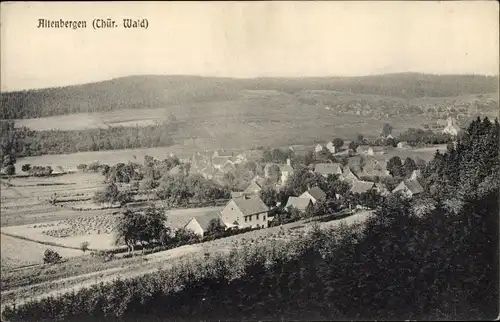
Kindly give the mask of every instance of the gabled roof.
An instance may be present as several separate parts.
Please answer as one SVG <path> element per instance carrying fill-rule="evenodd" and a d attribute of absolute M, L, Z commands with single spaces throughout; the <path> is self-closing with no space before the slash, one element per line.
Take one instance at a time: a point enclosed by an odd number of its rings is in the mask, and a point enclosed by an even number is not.
<path fill-rule="evenodd" d="M 344 169 L 343 174 L 342 172 L 342 177 L 347 180 L 359 180 L 359 179 L 351 170 L 347 165 Z"/>
<path fill-rule="evenodd" d="M 263 187 L 266 181 L 266 179 L 259 176 L 260 175 L 255 175 L 251 180 L 250 182 L 255 182 L 261 187 Z"/>
<path fill-rule="evenodd" d="M 286 205 L 285 208 L 292 207 L 294 207 L 301 211 L 305 211 L 310 204 L 312 204 L 312 201 L 308 198 L 293 197 L 289 197 Z"/>
<path fill-rule="evenodd" d="M 350 190 L 351 193 L 363 193 L 367 192 L 372 189 L 376 185 L 372 182 L 362 181 L 353 181 L 352 184 L 352 186 Z"/>
<path fill-rule="evenodd" d="M 250 215 L 264 212 L 268 212 L 268 208 L 264 203 L 259 196 L 246 196 L 242 198 L 237 198 L 232 200 L 243 214 L 244 215 Z"/>
<path fill-rule="evenodd" d="M 424 191 L 423 187 L 421 185 L 418 180 L 409 180 L 408 179 L 404 180 L 404 182 L 405 186 L 414 194 L 416 194 L 420 193 Z"/>
<path fill-rule="evenodd" d="M 326 198 L 326 193 L 318 187 L 314 187 L 305 192 L 307 192 L 310 195 L 315 199 L 318 200 L 322 200 Z M 302 193 L 301 197 L 303 195 Z"/>
<path fill-rule="evenodd" d="M 223 224 L 223 222 L 220 216 L 219 212 L 208 212 L 201 215 L 194 216 L 193 219 L 195 219 L 203 230 L 203 232 L 207 230 L 211 221 L 215 219 L 215 220 L 219 220 L 220 223 Z"/>
<path fill-rule="evenodd" d="M 421 177 L 421 170 L 413 170 L 412 174 L 411 175 L 410 179 L 416 179 Z"/>
<path fill-rule="evenodd" d="M 340 164 L 336 163 L 320 163 L 315 165 L 315 172 L 323 175 L 334 174 L 341 174 L 342 172 L 342 168 Z"/>
<path fill-rule="evenodd" d="M 253 193 L 253 192 L 262 190 L 262 188 L 257 182 L 253 181 L 251 181 L 247 188 L 244 191 L 244 193 Z"/>

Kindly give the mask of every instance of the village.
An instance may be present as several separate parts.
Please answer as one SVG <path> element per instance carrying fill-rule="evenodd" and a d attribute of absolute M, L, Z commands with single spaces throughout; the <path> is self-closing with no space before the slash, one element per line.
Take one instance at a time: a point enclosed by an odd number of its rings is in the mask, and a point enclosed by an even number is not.
<path fill-rule="evenodd" d="M 289 157 L 284 164 L 269 162 L 263 164 L 263 176 L 255 175 L 243 191 L 231 191 L 231 198 L 219 213 L 212 211 L 192 217 L 184 227 L 203 237 L 207 230 L 213 229 L 214 225 L 218 225 L 225 229 L 266 228 L 274 221 L 273 210 L 279 207 L 287 212 L 296 211 L 302 214 L 319 202 L 325 202 L 327 198 L 327 193 L 317 186 L 309 186 L 297 196 L 289 196 L 285 204 L 278 202 L 266 205 L 260 195 L 267 185 L 278 192 L 283 188 L 294 174 L 294 168 Z M 387 168 L 388 160 L 384 157 L 387 153 L 387 148 L 378 146 L 360 145 L 356 147 L 357 153 L 347 146 L 336 146 L 332 140 L 324 144 L 317 144 L 312 150 L 315 156 L 327 154 L 333 157 L 343 157 L 348 162 L 343 165 L 332 161 L 315 163 L 307 165 L 307 171 L 313 175 L 318 175 L 325 178 L 332 177 L 345 183 L 350 187 L 342 194 L 334 192 L 333 200 L 352 210 L 367 210 L 371 208 L 361 202 L 348 202 L 348 196 L 358 196 L 373 192 L 384 197 L 390 194 L 400 193 L 409 198 L 416 196 L 425 191 L 419 181 L 421 175 L 422 167 L 414 164 L 409 175 L 397 176 L 392 188 L 384 184 L 384 179 L 395 179 Z M 223 184 L 225 174 L 230 173 L 238 165 L 249 161 L 258 162 L 262 160 L 262 151 L 249 151 L 241 153 L 237 153 L 220 150 L 212 152 L 196 153 L 189 159 L 181 159 L 181 161 L 190 163 L 190 173 L 200 174 L 204 177 Z M 460 133 L 460 129 L 453 118 L 448 117 L 446 125 L 442 130 L 443 134 L 456 138 Z M 403 154 L 412 149 L 407 142 L 399 141 L 393 154 Z M 178 174 L 183 166 L 179 165 L 170 170 L 170 174 Z M 389 134 L 377 139 L 386 141 L 395 139 Z M 290 146 L 287 151 L 295 155 L 297 147 Z M 300 152 L 304 153 L 310 152 L 302 146 Z M 435 148 L 444 149 L 442 145 Z"/>

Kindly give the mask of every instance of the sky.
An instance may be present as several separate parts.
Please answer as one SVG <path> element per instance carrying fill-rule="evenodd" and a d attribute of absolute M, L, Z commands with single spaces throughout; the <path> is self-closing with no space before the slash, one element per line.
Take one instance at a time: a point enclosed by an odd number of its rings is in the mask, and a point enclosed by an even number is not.
<path fill-rule="evenodd" d="M 348 1 L 290 2 L 175 2 L 41 3 L 17 2 L 1 4 L 1 91 L 7 91 L 79 84 L 138 74 L 176 74 L 246 78 L 255 77 L 351 76 L 404 72 L 418 72 L 438 74 L 476 74 L 499 75 L 499 5 L 497 1 L 401 2 L 381 1 L 352 2 Z M 148 18 L 149 29 L 92 29 L 92 21 L 96 18 L 112 18 L 120 24 L 123 18 Z M 37 29 L 39 18 L 54 20 L 87 20 L 87 29 Z"/>

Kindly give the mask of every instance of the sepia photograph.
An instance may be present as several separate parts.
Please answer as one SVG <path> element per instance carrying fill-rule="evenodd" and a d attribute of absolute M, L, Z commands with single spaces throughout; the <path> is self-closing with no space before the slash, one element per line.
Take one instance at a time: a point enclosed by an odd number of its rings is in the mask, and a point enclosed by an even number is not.
<path fill-rule="evenodd" d="M 0 141 L 1 321 L 344 321 L 365 320 L 482 321 L 499 319 L 500 101 L 499 67 L 499 1 L 190 1 L 30 2 L 1 2 L 0 15 Z"/>

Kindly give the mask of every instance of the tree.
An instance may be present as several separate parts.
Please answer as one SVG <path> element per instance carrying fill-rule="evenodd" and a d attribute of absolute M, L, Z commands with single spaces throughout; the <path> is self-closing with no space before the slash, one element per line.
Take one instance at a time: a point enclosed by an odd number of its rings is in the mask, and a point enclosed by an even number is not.
<path fill-rule="evenodd" d="M 29 172 L 31 168 L 31 165 L 29 164 L 23 164 L 21 168 L 22 171 L 25 172 Z"/>
<path fill-rule="evenodd" d="M 62 258 L 57 252 L 50 249 L 46 249 L 44 253 L 44 257 L 43 260 L 45 264 L 56 264 L 60 262 L 61 262 Z"/>
<path fill-rule="evenodd" d="M 352 152 L 356 152 L 357 149 L 359 145 L 360 144 L 356 141 L 351 141 L 349 144 L 349 149 L 352 150 L 354 151 Z"/>
<path fill-rule="evenodd" d="M 334 144 L 335 150 L 335 151 L 339 151 L 340 149 L 344 144 L 344 143 L 343 139 L 339 138 L 335 138 L 332 142 L 333 146 Z"/>
<path fill-rule="evenodd" d="M 4 170 L 5 174 L 11 176 L 9 175 L 14 175 L 15 173 L 15 166 L 13 164 L 9 164 L 4 167 Z"/>
<path fill-rule="evenodd" d="M 221 220 L 217 218 L 212 218 L 214 219 L 211 219 L 206 230 L 205 235 L 209 236 L 212 235 L 216 235 L 220 233 L 225 231 L 225 229 L 221 222 Z"/>
<path fill-rule="evenodd" d="M 364 139 L 364 138 L 363 134 L 359 133 L 356 135 L 356 142 L 361 143 L 359 144 L 363 143 Z"/>
<path fill-rule="evenodd" d="M 382 136 L 386 137 L 392 133 L 392 129 L 393 129 L 391 125 L 386 123 L 383 126 L 382 132 Z"/>
<path fill-rule="evenodd" d="M 406 177 L 410 177 L 415 169 L 416 170 L 417 170 L 417 166 L 415 162 L 411 157 L 407 157 L 405 160 L 403 167 L 403 171 Z"/>
<path fill-rule="evenodd" d="M 134 211 L 127 209 L 124 212 L 120 217 L 116 228 L 115 229 L 115 243 L 118 245 L 124 242 L 127 247 L 130 254 L 138 243 L 143 246 L 148 245 L 152 245 L 155 243 L 161 243 L 164 239 L 166 226 L 164 224 L 166 217 L 163 211 L 150 205 L 145 211 Z"/>
<path fill-rule="evenodd" d="M 260 192 L 260 197 L 264 203 L 268 207 L 274 207 L 276 204 L 278 199 L 278 195 L 276 190 L 270 187 L 264 187 Z"/>
<path fill-rule="evenodd" d="M 396 147 L 397 145 L 396 141 L 392 138 L 388 138 L 386 141 L 386 146 L 389 146 Z"/>
<path fill-rule="evenodd" d="M 80 244 L 80 249 L 85 253 L 89 248 L 89 242 L 87 241 L 85 241 Z"/>
<path fill-rule="evenodd" d="M 392 176 L 403 176 L 404 174 L 401 160 L 399 156 L 392 156 L 394 157 L 390 158 L 388 162 L 386 167 Z"/>

